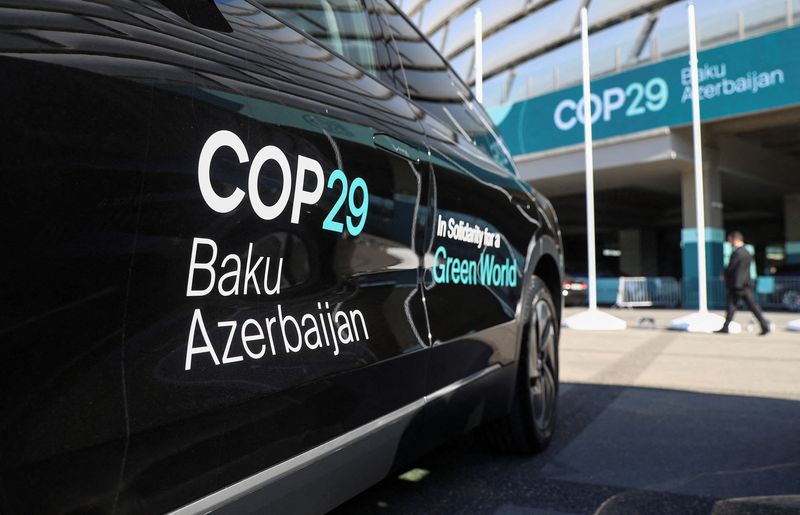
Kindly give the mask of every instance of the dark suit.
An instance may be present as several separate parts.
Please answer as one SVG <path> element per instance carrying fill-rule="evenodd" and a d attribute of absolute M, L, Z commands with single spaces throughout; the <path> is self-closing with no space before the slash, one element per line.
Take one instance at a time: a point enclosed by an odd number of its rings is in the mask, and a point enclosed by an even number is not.
<path fill-rule="evenodd" d="M 748 308 L 752 312 L 759 322 L 763 331 L 767 331 L 769 327 L 768 323 L 764 318 L 761 310 L 754 300 L 753 295 L 753 283 L 750 274 L 752 258 L 749 252 L 743 245 L 733 251 L 728 265 L 724 272 L 725 281 L 727 289 L 727 306 L 726 319 L 722 329 L 727 329 L 734 316 L 737 304 L 740 299 L 744 301 Z"/>

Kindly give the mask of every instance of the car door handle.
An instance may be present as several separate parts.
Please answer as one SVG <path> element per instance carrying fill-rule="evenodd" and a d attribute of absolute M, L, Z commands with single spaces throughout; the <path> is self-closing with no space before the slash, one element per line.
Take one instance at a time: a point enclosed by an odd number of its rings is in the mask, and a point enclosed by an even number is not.
<path fill-rule="evenodd" d="M 389 135 L 378 133 L 373 136 L 373 142 L 375 146 L 389 152 L 409 160 L 415 163 L 420 163 L 420 158 L 419 151 L 411 145 Z"/>

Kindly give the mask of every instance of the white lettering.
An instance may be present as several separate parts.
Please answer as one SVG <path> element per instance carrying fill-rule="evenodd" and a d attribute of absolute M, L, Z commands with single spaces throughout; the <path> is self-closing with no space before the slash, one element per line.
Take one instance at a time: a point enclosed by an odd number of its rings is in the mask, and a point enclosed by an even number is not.
<path fill-rule="evenodd" d="M 224 258 L 221 265 L 223 269 L 230 260 L 235 263 L 234 269 L 226 273 L 221 276 L 218 285 L 218 291 L 223 296 L 238 295 L 239 291 L 239 276 L 241 272 L 241 262 L 240 257 L 234 254 L 230 254 Z M 224 289 L 223 284 L 229 279 L 233 279 L 233 286 L 229 289 Z"/>
<path fill-rule="evenodd" d="M 259 359 L 265 355 L 266 351 L 266 347 L 262 344 L 259 352 L 253 352 L 250 348 L 249 344 L 250 342 L 264 339 L 264 333 L 259 323 L 252 319 L 248 319 L 242 324 L 241 331 L 241 338 L 245 351 L 251 359 Z M 247 327 L 253 327 L 257 330 L 255 334 L 247 334 Z"/>
<path fill-rule="evenodd" d="M 202 238 L 194 238 L 193 241 L 189 272 L 187 284 L 187 297 L 198 296 L 204 296 L 211 292 L 214 286 L 216 277 L 213 265 L 217 256 L 217 248 L 216 244 L 213 240 Z M 193 289 L 194 275 L 196 269 L 200 269 L 208 271 L 210 275 L 210 280 L 208 284 L 205 288 L 198 290 Z M 206 263 L 197 263 L 197 253 L 199 245 L 206 245 L 211 247 L 212 253 L 211 260 Z"/>
<path fill-rule="evenodd" d="M 241 355 L 237 356 L 229 357 L 229 353 L 237 325 L 237 321 L 227 321 L 223 322 L 219 322 L 217 327 L 228 327 L 230 328 L 222 360 L 223 364 L 231 363 L 241 361 L 244 359 Z"/>
<path fill-rule="evenodd" d="M 272 220 L 279 216 L 287 205 L 290 193 L 291 185 L 290 168 L 288 160 L 283 152 L 277 147 L 271 145 L 263 148 L 257 153 L 250 168 L 248 183 L 250 201 L 254 211 L 261 218 L 265 220 Z M 259 175 L 262 168 L 268 161 L 275 161 L 279 166 L 282 176 L 282 187 L 280 196 L 273 205 L 269 206 L 262 202 L 258 189 Z"/>
<path fill-rule="evenodd" d="M 219 365 L 220 363 L 209 338 L 203 322 L 202 315 L 199 309 L 195 309 L 193 315 L 188 338 L 185 365 L 185 370 L 191 370 L 192 364 L 192 355 L 206 353 L 210 354 L 215 365 Z M 194 347 L 195 333 L 195 329 L 198 325 L 204 341 L 204 345 L 200 347 Z"/>
<path fill-rule="evenodd" d="M 569 109 L 574 112 L 576 111 L 576 102 L 570 99 L 566 99 L 561 101 L 556 108 L 554 115 L 554 121 L 557 128 L 563 131 L 567 131 L 573 128 L 577 122 L 576 117 L 573 115 L 566 120 L 564 120 L 562 114 L 564 110 Z"/>
<path fill-rule="evenodd" d="M 603 121 L 610 121 L 612 116 L 613 111 L 617 110 L 623 107 L 626 99 L 625 92 L 622 88 L 617 87 L 613 87 L 603 91 L 603 103 L 604 107 L 603 112 Z"/>
<path fill-rule="evenodd" d="M 210 166 L 212 158 L 218 149 L 228 147 L 235 151 L 240 163 L 248 162 L 248 155 L 244 144 L 238 136 L 232 132 L 225 130 L 221 130 L 211 135 L 202 148 L 198 163 L 198 178 L 201 194 L 210 208 L 219 213 L 227 213 L 235 209 L 241 202 L 245 195 L 244 191 L 237 187 L 228 197 L 220 197 L 213 188 L 210 175 Z"/>
<path fill-rule="evenodd" d="M 291 216 L 291 223 L 299 223 L 300 209 L 303 204 L 311 205 L 316 203 L 321 198 L 324 184 L 324 176 L 320 163 L 313 159 L 300 155 L 298 157 L 295 191 Z M 304 189 L 306 171 L 312 171 L 316 177 L 316 184 L 313 190 L 309 191 Z"/>
<path fill-rule="evenodd" d="M 591 123 L 596 123 L 599 119 L 602 113 L 603 105 L 599 96 L 593 93 L 590 96 L 590 111 Z M 585 120 L 584 109 L 584 98 L 582 98 L 577 102 L 576 109 L 576 116 L 579 122 L 583 124 Z"/>

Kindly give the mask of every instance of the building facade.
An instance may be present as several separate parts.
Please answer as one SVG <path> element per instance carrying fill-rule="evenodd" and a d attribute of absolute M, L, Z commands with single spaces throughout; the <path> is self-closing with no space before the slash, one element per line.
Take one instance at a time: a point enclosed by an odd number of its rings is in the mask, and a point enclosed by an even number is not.
<path fill-rule="evenodd" d="M 484 103 L 502 133 L 522 176 L 552 200 L 563 228 L 568 272 L 578 275 L 586 272 L 583 141 L 579 9 L 588 6 L 592 79 L 592 117 L 595 140 L 595 172 L 598 269 L 601 276 L 673 277 L 684 280 L 682 302 L 689 307 L 696 301 L 696 230 L 686 2 L 671 0 L 402 0 L 401 6 L 470 86 L 474 83 L 474 12 L 483 11 Z M 722 302 L 722 290 L 717 279 L 726 259 L 725 232 L 740 229 L 754 249 L 761 297 L 778 295 L 775 305 L 800 309 L 800 290 L 795 305 L 785 302 L 786 292 L 776 291 L 775 278 L 800 276 L 800 52 L 800 0 L 697 0 L 701 107 L 703 125 L 706 231 L 713 306 Z"/>

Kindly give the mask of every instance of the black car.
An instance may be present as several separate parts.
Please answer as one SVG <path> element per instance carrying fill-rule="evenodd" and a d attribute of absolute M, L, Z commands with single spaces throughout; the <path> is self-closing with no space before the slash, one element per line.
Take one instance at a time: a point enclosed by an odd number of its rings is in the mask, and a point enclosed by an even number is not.
<path fill-rule="evenodd" d="M 562 287 L 562 293 L 564 305 L 569 307 L 586 305 L 588 301 L 588 280 L 584 277 L 579 278 L 567 273 L 564 277 Z"/>
<path fill-rule="evenodd" d="M 561 238 L 551 205 L 519 178 L 486 113 L 433 47 L 393 5 L 383 0 L 0 0 L 0 61 L 2 97 L 3 249 L 0 392 L 0 513 L 270 513 L 319 512 L 330 509 L 452 435 L 477 428 L 502 448 L 530 453 L 547 445 L 555 424 L 562 275 Z"/>

